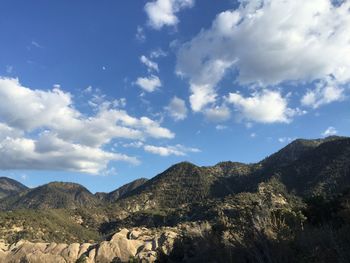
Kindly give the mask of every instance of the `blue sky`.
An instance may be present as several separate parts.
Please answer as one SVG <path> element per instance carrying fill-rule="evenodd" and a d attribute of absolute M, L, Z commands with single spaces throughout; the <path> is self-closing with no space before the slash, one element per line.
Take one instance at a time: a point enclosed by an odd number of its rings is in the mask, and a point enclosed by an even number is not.
<path fill-rule="evenodd" d="M 307 2 L 300 0 L 254 0 L 240 1 L 228 0 L 216 1 L 206 0 L 94 1 L 86 0 L 34 1 L 4 0 L 1 7 L 0 26 L 0 129 L 1 175 L 14 178 L 31 187 L 52 181 L 69 181 L 81 183 L 93 191 L 110 191 L 123 184 L 140 177 L 150 178 L 175 163 L 186 160 L 199 165 L 212 165 L 220 161 L 256 162 L 286 145 L 295 138 L 316 138 L 332 135 L 348 135 L 350 131 L 349 100 L 350 62 L 350 41 L 347 33 L 350 29 L 349 1 L 318 0 Z"/>

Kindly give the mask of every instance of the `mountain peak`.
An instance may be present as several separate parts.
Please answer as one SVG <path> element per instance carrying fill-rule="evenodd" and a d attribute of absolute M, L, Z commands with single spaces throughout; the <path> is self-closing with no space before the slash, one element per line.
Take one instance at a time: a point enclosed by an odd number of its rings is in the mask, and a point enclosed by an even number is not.
<path fill-rule="evenodd" d="M 3 198 L 12 195 L 16 194 L 27 189 L 29 189 L 28 188 L 19 182 L 13 179 L 6 177 L 0 177 L 0 198 Z"/>

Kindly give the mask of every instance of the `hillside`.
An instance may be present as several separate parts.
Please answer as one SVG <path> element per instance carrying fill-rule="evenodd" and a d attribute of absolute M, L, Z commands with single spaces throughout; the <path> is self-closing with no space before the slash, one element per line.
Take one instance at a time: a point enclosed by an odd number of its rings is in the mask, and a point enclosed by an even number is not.
<path fill-rule="evenodd" d="M 160 174 L 149 180 L 141 186 L 127 194 L 123 197 L 120 203 L 135 211 L 142 207 L 145 209 L 175 209 L 183 205 L 202 202 L 210 198 L 214 198 L 226 193 L 231 193 L 230 185 L 225 184 L 218 188 L 218 184 L 221 179 L 228 178 L 244 177 L 249 174 L 252 168 L 251 166 L 239 163 L 227 162 L 220 163 L 211 167 L 200 167 L 188 162 L 185 162 L 174 165 Z"/>
<path fill-rule="evenodd" d="M 117 189 L 109 193 L 105 193 L 99 192 L 95 194 L 96 197 L 101 200 L 109 202 L 115 202 L 119 199 L 128 194 L 132 191 L 144 184 L 144 183 L 148 181 L 149 180 L 145 178 L 141 178 L 133 181 L 120 187 Z"/>
<path fill-rule="evenodd" d="M 296 160 L 282 169 L 280 168 L 275 171 L 290 191 L 294 191 L 299 195 L 305 196 L 320 195 L 330 195 L 340 193 L 350 187 L 350 138 L 341 138 L 341 139 L 330 141 L 326 141 L 310 151 L 306 153 L 300 158 Z"/>
<path fill-rule="evenodd" d="M 29 209 L 59 209 L 57 208 L 74 209 L 80 207 L 93 207 L 99 204 L 99 200 L 90 192 L 84 187 L 78 184 L 72 183 L 55 182 L 47 184 L 12 195 L 0 201 L 0 207 L 4 210 L 10 210 L 26 208 Z"/>
<path fill-rule="evenodd" d="M 29 188 L 27 188 L 27 187 L 15 180 L 5 177 L 0 177 L 0 199 L 5 197 L 19 193 Z"/>

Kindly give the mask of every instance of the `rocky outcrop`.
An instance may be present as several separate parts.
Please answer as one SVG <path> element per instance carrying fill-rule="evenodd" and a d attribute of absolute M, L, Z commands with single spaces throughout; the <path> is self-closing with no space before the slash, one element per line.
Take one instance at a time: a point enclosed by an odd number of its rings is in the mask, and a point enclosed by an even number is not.
<path fill-rule="evenodd" d="M 0 262 L 7 263 L 19 262 L 40 263 L 73 263 L 78 262 L 95 263 L 108 263 L 116 261 L 127 262 L 131 259 L 135 259 L 141 262 L 154 262 L 157 258 L 158 253 L 169 254 L 172 250 L 175 240 L 178 235 L 178 230 L 175 228 L 169 228 L 165 227 L 160 229 L 134 228 L 130 230 L 123 229 L 113 235 L 109 241 L 104 241 L 98 244 L 92 244 L 88 243 L 80 244 L 76 243 L 70 244 L 44 243 L 34 243 L 23 240 L 11 245 L 7 245 L 4 241 L 0 241 Z"/>

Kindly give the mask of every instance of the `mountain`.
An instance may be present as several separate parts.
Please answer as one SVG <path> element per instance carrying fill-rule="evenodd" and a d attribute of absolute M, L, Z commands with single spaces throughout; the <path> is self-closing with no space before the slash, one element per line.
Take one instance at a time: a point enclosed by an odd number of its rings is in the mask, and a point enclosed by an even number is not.
<path fill-rule="evenodd" d="M 282 168 L 278 168 L 274 172 L 286 186 L 288 190 L 302 196 L 325 195 L 330 195 L 337 194 L 342 192 L 350 187 L 350 138 L 338 138 L 335 140 L 326 140 L 321 144 L 302 155 L 301 157 Z"/>
<path fill-rule="evenodd" d="M 223 162 L 214 166 L 200 167 L 188 162 L 183 162 L 174 165 L 134 190 L 124 195 L 119 202 L 122 206 L 125 206 L 134 211 L 141 209 L 145 210 L 156 209 L 175 209 L 181 206 L 186 205 L 203 202 L 210 198 L 219 197 L 233 192 L 230 184 L 219 183 L 223 180 L 230 178 L 239 178 L 247 176 L 252 170 L 253 166 L 240 163 L 230 162 Z"/>
<path fill-rule="evenodd" d="M 117 189 L 109 193 L 101 193 L 99 192 L 95 194 L 96 197 L 101 200 L 109 202 L 116 202 L 116 201 L 124 196 L 142 185 L 149 180 L 145 178 L 141 178 L 133 181 L 120 187 Z"/>
<path fill-rule="evenodd" d="M 28 208 L 31 209 L 58 209 L 56 208 L 74 209 L 80 207 L 93 207 L 97 205 L 100 201 L 90 192 L 84 187 L 78 184 L 72 183 L 55 182 L 47 184 L 38 187 L 21 192 L 13 196 L 9 196 L 0 201 L 0 207 L 5 210 L 12 209 Z"/>
<path fill-rule="evenodd" d="M 266 169 L 272 167 L 272 168 L 281 167 L 290 164 L 290 163 L 299 159 L 305 154 L 313 150 L 319 146 L 324 143 L 329 142 L 340 140 L 347 137 L 334 136 L 330 136 L 323 139 L 309 139 L 311 140 L 303 139 L 297 139 L 292 142 L 277 152 L 266 158 L 259 163 L 261 165 Z"/>
<path fill-rule="evenodd" d="M 15 180 L 5 177 L 0 177 L 0 199 L 12 195 L 19 193 L 29 188 L 27 188 L 27 187 Z"/>
<path fill-rule="evenodd" d="M 309 140 L 297 139 L 276 153 L 256 164 L 246 164 L 234 162 L 222 162 L 212 166 L 200 167 L 188 162 L 176 164 L 148 181 L 136 189 L 124 195 L 119 203 L 131 211 L 157 209 L 164 210 L 175 209 L 185 205 L 189 206 L 215 198 L 223 198 L 229 195 L 257 191 L 258 185 L 275 177 L 283 183 L 288 191 L 293 191 L 302 196 L 311 196 L 315 194 L 331 194 L 339 192 L 350 186 L 350 138 L 333 136 L 323 139 Z"/>

